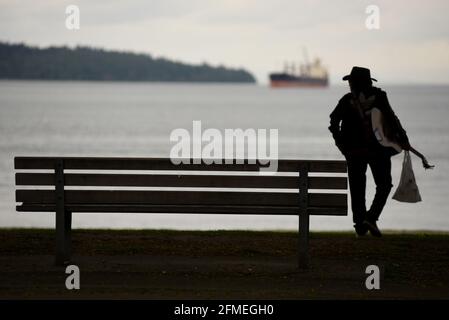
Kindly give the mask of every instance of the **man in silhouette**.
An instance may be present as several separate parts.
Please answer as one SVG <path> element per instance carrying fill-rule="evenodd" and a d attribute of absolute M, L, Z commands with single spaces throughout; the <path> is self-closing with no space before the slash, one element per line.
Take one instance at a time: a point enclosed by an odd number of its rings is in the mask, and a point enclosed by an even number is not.
<path fill-rule="evenodd" d="M 350 92 L 342 97 L 330 116 L 330 130 L 337 146 L 347 160 L 348 170 L 348 176 L 351 198 L 351 204 L 354 226 L 357 235 L 362 236 L 369 231 L 373 236 L 380 237 L 381 233 L 376 223 L 384 207 L 392 187 L 391 168 L 391 156 L 397 153 L 394 148 L 381 146 L 373 132 L 370 113 L 373 108 L 378 108 L 382 114 L 384 128 L 388 131 L 389 138 L 394 141 L 404 150 L 410 150 L 410 145 L 406 133 L 391 107 L 384 91 L 372 85 L 372 81 L 378 80 L 371 78 L 370 69 L 359 67 L 353 67 L 350 74 L 342 78 L 349 81 Z M 371 207 L 367 211 L 365 202 L 366 184 L 366 172 L 369 165 L 376 185 L 376 192 Z"/>

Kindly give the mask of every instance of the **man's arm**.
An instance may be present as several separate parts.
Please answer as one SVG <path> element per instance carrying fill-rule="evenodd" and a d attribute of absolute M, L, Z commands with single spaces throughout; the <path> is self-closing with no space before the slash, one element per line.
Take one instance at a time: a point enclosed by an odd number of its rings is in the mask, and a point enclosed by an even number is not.
<path fill-rule="evenodd" d="M 328 128 L 332 134 L 333 137 L 336 145 L 343 154 L 345 149 L 343 139 L 341 133 L 340 124 L 343 118 L 343 103 L 341 98 L 337 105 L 333 111 L 330 115 L 330 125 Z"/>

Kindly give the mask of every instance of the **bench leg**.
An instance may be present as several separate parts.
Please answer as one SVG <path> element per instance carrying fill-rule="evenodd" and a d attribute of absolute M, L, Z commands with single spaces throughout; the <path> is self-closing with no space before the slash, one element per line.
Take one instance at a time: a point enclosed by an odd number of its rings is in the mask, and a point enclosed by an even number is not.
<path fill-rule="evenodd" d="M 298 249 L 298 269 L 307 269 L 309 266 L 309 228 L 309 214 L 306 212 L 299 215 L 299 226 Z"/>
<path fill-rule="evenodd" d="M 68 211 L 61 210 L 61 211 L 56 212 L 56 252 L 55 265 L 65 265 L 70 262 L 71 252 L 71 228 L 72 212 Z"/>

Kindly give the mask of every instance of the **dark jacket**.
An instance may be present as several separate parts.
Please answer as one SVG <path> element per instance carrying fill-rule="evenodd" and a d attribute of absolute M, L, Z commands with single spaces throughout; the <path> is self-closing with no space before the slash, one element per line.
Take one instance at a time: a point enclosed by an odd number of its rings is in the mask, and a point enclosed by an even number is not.
<path fill-rule="evenodd" d="M 370 118 L 364 122 L 358 110 L 351 102 L 352 98 L 352 94 L 348 93 L 341 98 L 336 107 L 330 115 L 330 125 L 329 129 L 331 132 L 338 148 L 346 155 L 356 150 L 365 149 L 376 152 L 385 152 L 395 154 L 393 148 L 386 148 L 381 146 L 377 141 L 372 131 Z M 370 108 L 377 108 L 382 112 L 385 134 L 389 139 L 399 144 L 403 149 L 408 150 L 410 146 L 406 132 L 391 107 L 387 97 L 386 92 L 376 87 L 371 87 L 364 95 L 369 96 L 375 95 L 375 99 Z"/>

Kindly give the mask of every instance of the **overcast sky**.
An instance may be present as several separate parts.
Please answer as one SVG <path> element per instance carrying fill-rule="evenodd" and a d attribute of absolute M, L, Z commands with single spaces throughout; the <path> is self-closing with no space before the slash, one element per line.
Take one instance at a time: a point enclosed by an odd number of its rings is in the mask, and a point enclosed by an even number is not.
<path fill-rule="evenodd" d="M 110 49 L 136 51 L 193 63 L 207 62 L 214 65 L 222 64 L 232 67 L 244 67 L 253 73 L 260 83 L 267 83 L 268 72 L 282 69 L 284 60 L 302 60 L 302 47 L 307 46 L 310 57 L 319 56 L 329 69 L 332 83 L 341 83 L 341 77 L 349 71 L 352 65 L 369 66 L 372 70 L 372 75 L 382 83 L 449 83 L 449 0 L 408 1 L 312 0 L 119 0 L 0 0 L 0 41 L 21 42 L 37 46 L 60 45 L 88 45 Z M 81 29 L 76 31 L 65 29 L 65 7 L 70 4 L 78 5 L 81 12 Z M 365 25 L 367 5 L 373 5 L 380 7 L 380 30 L 368 30 Z"/>

